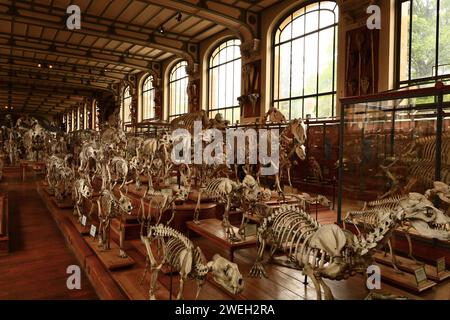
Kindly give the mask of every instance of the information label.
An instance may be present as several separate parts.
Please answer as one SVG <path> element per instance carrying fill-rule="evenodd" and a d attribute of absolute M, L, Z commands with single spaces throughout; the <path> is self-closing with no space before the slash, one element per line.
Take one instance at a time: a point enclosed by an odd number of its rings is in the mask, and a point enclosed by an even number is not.
<path fill-rule="evenodd" d="M 420 286 L 422 283 L 427 281 L 427 277 L 425 269 L 423 266 L 421 266 L 415 270 L 415 275 L 416 281 L 418 286 Z"/>
<path fill-rule="evenodd" d="M 91 225 L 90 232 L 90 236 L 94 237 L 95 239 L 97 229 L 95 225 Z"/>
<path fill-rule="evenodd" d="M 446 261 L 445 257 L 443 257 L 439 259 L 436 262 L 437 270 L 437 274 L 439 274 L 443 272 L 445 272 L 446 268 Z"/>

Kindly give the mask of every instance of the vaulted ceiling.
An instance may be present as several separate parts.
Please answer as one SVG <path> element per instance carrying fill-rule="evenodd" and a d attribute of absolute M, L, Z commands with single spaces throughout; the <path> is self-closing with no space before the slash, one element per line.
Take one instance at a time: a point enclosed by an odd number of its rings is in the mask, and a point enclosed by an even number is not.
<path fill-rule="evenodd" d="M 0 0 L 0 111 L 7 107 L 15 112 L 22 112 L 48 114 L 57 114 L 101 90 L 108 90 L 113 83 L 120 82 L 127 74 L 148 70 L 152 63 L 158 63 L 176 55 L 194 62 L 198 57 L 198 43 L 226 29 L 230 29 L 244 37 L 253 37 L 255 32 L 247 22 L 249 13 L 255 15 L 263 9 L 275 4 L 276 0 L 135 0 Z M 67 30 L 66 23 L 68 16 L 66 9 L 74 3 L 81 8 L 81 30 Z"/>

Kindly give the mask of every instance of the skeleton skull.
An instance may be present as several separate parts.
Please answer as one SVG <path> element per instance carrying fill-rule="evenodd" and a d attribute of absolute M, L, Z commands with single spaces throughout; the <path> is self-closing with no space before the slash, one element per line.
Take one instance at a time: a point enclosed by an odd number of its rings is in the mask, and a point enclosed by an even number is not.
<path fill-rule="evenodd" d="M 403 219 L 421 234 L 428 237 L 444 240 L 450 240 L 450 217 L 448 217 L 440 210 L 434 207 L 432 202 L 427 199 L 423 195 L 416 193 L 410 193 L 408 198 L 400 202 L 400 206 L 404 211 L 404 215 Z"/>
<path fill-rule="evenodd" d="M 233 263 L 217 254 L 213 256 L 213 260 L 208 263 L 208 268 L 212 271 L 215 281 L 225 289 L 233 294 L 238 294 L 243 291 L 244 285 L 243 277 L 238 268 L 237 264 Z"/>
<path fill-rule="evenodd" d="M 119 205 L 121 210 L 126 213 L 130 215 L 132 215 L 131 214 L 133 207 L 130 199 L 121 192 L 120 191 Z"/>
<path fill-rule="evenodd" d="M 259 199 L 261 195 L 261 190 L 256 180 L 250 175 L 246 175 L 242 182 L 243 192 L 244 198 L 249 201 L 255 201 Z"/>

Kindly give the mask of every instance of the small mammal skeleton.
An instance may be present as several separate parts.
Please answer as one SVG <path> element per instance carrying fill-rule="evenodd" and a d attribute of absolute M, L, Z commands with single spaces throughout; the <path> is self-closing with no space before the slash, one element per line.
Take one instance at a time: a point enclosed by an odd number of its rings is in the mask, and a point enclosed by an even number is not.
<path fill-rule="evenodd" d="M 177 300 L 183 299 L 184 284 L 187 280 L 191 279 L 196 281 L 197 285 L 196 299 L 197 299 L 203 286 L 206 281 L 208 273 L 212 272 L 215 280 L 232 294 L 239 294 L 243 289 L 244 283 L 240 272 L 237 265 L 218 255 L 215 255 L 212 261 L 208 262 L 199 247 L 195 247 L 193 243 L 184 235 L 170 227 L 165 225 L 160 224 L 155 226 L 149 226 L 147 236 L 141 235 L 141 240 L 145 246 L 151 273 L 151 280 L 149 292 L 149 299 L 156 300 L 155 291 L 159 270 L 165 265 L 171 266 L 172 270 L 180 273 L 180 288 L 177 296 Z M 151 245 L 154 240 L 160 240 L 162 244 L 162 259 L 159 263 L 154 256 L 152 250 Z M 148 268 L 147 265 L 143 277 L 144 279 Z"/>

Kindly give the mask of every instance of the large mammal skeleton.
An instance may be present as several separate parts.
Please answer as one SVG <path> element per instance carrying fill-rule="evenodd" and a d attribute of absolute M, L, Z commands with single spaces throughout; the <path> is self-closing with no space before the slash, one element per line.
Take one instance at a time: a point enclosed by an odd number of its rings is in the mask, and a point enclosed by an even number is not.
<path fill-rule="evenodd" d="M 98 235 L 99 239 L 99 245 L 102 246 L 103 250 L 110 250 L 110 226 L 112 218 L 118 218 L 122 220 L 122 214 L 131 214 L 133 207 L 129 198 L 120 191 L 120 197 L 118 200 L 112 191 L 106 189 L 102 191 L 100 197 L 97 201 L 99 222 L 100 222 Z M 123 238 L 122 221 L 121 222 L 119 248 L 119 256 L 123 258 L 127 257 L 126 253 L 123 250 Z"/>
<path fill-rule="evenodd" d="M 358 272 L 365 272 L 367 267 L 372 263 L 372 254 L 374 250 L 384 244 L 390 237 L 402 215 L 402 211 L 391 212 L 384 220 L 380 221 L 374 230 L 365 236 L 358 237 L 334 224 L 324 225 L 319 224 L 315 219 L 297 207 L 287 206 L 282 207 L 264 219 L 257 232 L 258 242 L 258 257 L 249 274 L 255 277 L 268 276 L 262 264 L 266 244 L 271 244 L 270 256 L 271 260 L 277 250 L 282 250 L 288 259 L 288 266 L 300 269 L 306 275 L 310 277 L 316 289 L 317 299 L 322 299 L 322 288 L 326 299 L 333 299 L 333 294 L 322 278 L 340 280 L 348 278 Z"/>
<path fill-rule="evenodd" d="M 243 289 L 244 283 L 237 265 L 218 255 L 215 256 L 212 261 L 207 262 L 200 248 L 195 246 L 187 237 L 170 227 L 165 225 L 160 224 L 155 226 L 149 226 L 147 235 L 140 237 L 146 249 L 148 261 L 151 273 L 151 282 L 149 292 L 149 298 L 155 300 L 155 291 L 159 270 L 165 265 L 169 265 L 173 271 L 179 272 L 180 276 L 180 286 L 177 298 L 179 300 L 183 298 L 184 283 L 191 278 L 197 282 L 197 286 L 196 299 L 197 299 L 210 271 L 213 273 L 215 281 L 233 294 L 239 294 Z M 162 242 L 162 258 L 159 263 L 153 254 L 151 243 L 156 240 Z M 145 277 L 148 267 L 146 267 L 143 277 Z"/>

